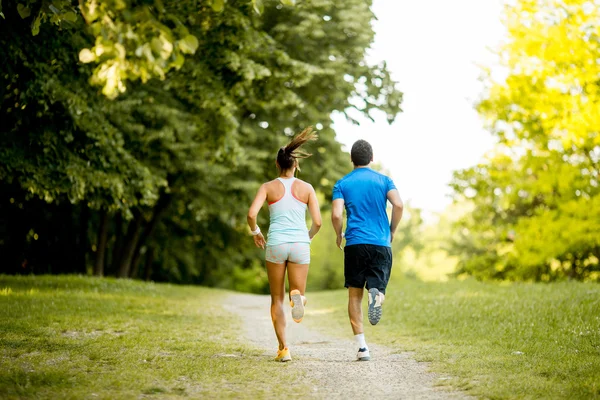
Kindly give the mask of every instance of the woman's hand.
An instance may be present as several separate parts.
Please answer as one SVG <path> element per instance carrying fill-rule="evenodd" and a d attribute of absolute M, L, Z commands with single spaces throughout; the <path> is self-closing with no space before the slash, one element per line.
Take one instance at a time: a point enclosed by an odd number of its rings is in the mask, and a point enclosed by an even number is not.
<path fill-rule="evenodd" d="M 265 248 L 265 243 L 266 245 L 265 239 L 262 233 L 258 233 L 257 235 L 253 236 L 254 241 L 256 246 L 263 249 Z"/>

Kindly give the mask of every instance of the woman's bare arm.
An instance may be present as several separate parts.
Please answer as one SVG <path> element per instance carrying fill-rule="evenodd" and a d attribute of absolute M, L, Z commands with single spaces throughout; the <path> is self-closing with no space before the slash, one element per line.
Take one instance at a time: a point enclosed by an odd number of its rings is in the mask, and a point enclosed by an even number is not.
<path fill-rule="evenodd" d="M 310 190 L 308 205 L 309 212 L 312 220 L 312 224 L 309 232 L 309 236 L 311 240 L 317 234 L 321 227 L 322 223 L 321 215 L 317 197 L 314 188 L 309 184 Z"/>
<path fill-rule="evenodd" d="M 267 198 L 267 192 L 265 184 L 260 186 L 260 187 L 249 209 L 247 217 L 247 221 L 251 231 L 255 231 L 258 227 L 256 222 L 258 213 L 262 207 Z M 257 233 L 259 234 L 252 236 L 254 237 L 254 241 L 257 247 L 264 248 L 265 244 L 265 240 L 262 233 Z"/>

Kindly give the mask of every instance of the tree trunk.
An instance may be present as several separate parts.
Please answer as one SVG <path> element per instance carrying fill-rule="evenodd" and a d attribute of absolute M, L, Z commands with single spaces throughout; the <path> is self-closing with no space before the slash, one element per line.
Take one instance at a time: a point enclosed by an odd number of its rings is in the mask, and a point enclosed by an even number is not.
<path fill-rule="evenodd" d="M 56 210 L 56 222 L 61 221 L 61 225 L 65 227 L 63 239 L 58 236 L 55 243 L 51 250 L 53 255 L 53 261 L 55 273 L 80 273 L 78 262 L 78 248 L 77 229 L 74 216 L 76 212 L 71 204 L 58 204 Z M 50 232 L 53 226 L 48 226 Z"/>
<path fill-rule="evenodd" d="M 77 262 L 78 268 L 83 274 L 87 274 L 87 263 L 88 241 L 88 226 L 90 214 L 90 211 L 86 204 L 83 204 L 80 214 L 78 236 L 77 234 L 76 242 Z"/>
<path fill-rule="evenodd" d="M 116 271 L 118 271 L 119 263 L 120 263 L 123 240 L 122 228 L 123 222 L 122 213 L 117 213 L 115 220 L 115 241 L 113 245 L 112 253 L 110 263 L 110 273 L 116 275 Z"/>
<path fill-rule="evenodd" d="M 107 239 L 108 233 L 108 223 L 109 221 L 108 214 L 104 209 L 100 213 L 100 225 L 98 231 L 97 246 L 95 263 L 94 270 L 94 276 L 104 276 L 104 272 L 105 258 Z"/>
<path fill-rule="evenodd" d="M 141 256 L 141 249 L 152 235 L 156 227 L 157 223 L 168 207 L 172 199 L 172 195 L 163 192 L 161 196 L 153 209 L 152 216 L 141 235 L 134 252 L 131 264 L 131 277 L 134 278 L 138 275 L 139 260 Z"/>
<path fill-rule="evenodd" d="M 202 262 L 201 262 L 200 266 L 199 277 L 199 282 L 205 283 L 204 282 L 206 281 L 206 277 L 207 273 L 206 263 Z M 196 249 L 195 254 L 194 261 L 197 265 L 199 259 L 201 259 L 200 255 L 199 254 L 200 252 L 197 245 L 196 244 Z"/>
<path fill-rule="evenodd" d="M 141 237 L 138 241 L 138 245 L 137 245 L 132 258 L 130 270 L 129 275 L 130 278 L 135 279 L 138 277 L 139 273 L 139 260 L 141 257 L 141 252 L 142 246 L 140 246 L 140 242 L 142 242 L 142 237 L 144 236 L 145 230 L 141 233 Z"/>
<path fill-rule="evenodd" d="M 143 218 L 140 212 L 137 209 L 134 213 L 134 219 L 130 222 L 121 253 L 121 257 L 117 277 L 120 278 L 128 278 L 130 274 L 131 264 L 134 252 L 136 248 L 140 234 L 141 227 Z"/>
<path fill-rule="evenodd" d="M 146 253 L 146 257 L 144 269 L 145 280 L 149 282 L 152 275 L 152 266 L 154 261 L 155 253 L 154 249 L 153 247 L 149 247 Z"/>
<path fill-rule="evenodd" d="M 571 267 L 569 271 L 569 279 L 572 280 L 577 280 L 578 278 L 577 266 L 577 262 L 576 260 L 572 260 L 571 263 Z"/>

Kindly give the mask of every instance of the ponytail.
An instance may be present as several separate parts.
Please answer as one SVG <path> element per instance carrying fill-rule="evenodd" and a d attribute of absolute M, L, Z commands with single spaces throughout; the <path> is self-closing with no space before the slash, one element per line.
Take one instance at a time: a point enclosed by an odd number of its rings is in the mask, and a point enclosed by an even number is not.
<path fill-rule="evenodd" d="M 280 148 L 277 157 L 277 162 L 282 170 L 290 169 L 296 165 L 297 159 L 306 158 L 310 157 L 312 154 L 300 149 L 302 145 L 309 141 L 313 141 L 317 140 L 318 136 L 311 126 L 306 128 L 289 142 L 290 143 L 284 147 Z"/>

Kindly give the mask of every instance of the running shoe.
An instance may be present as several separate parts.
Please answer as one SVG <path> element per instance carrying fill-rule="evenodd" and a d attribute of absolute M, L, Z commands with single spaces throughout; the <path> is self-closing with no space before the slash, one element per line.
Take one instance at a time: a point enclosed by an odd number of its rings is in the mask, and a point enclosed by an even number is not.
<path fill-rule="evenodd" d="M 357 357 L 357 361 L 369 361 L 370 359 L 370 353 L 367 347 L 364 348 L 360 348 L 358 351 Z"/>
<path fill-rule="evenodd" d="M 285 362 L 290 361 L 292 360 L 290 352 L 288 348 L 286 346 L 283 350 L 279 350 L 277 351 L 277 355 L 274 360 L 280 362 Z"/>
<path fill-rule="evenodd" d="M 376 325 L 379 321 L 382 315 L 382 306 L 384 299 L 385 295 L 376 288 L 369 289 L 368 298 L 369 307 L 368 308 L 368 315 L 369 321 L 372 325 Z"/>
<path fill-rule="evenodd" d="M 302 320 L 304 315 L 304 307 L 306 303 L 306 298 L 300 294 L 300 291 L 295 289 L 290 292 L 291 302 L 290 300 L 290 305 L 292 308 L 292 317 L 295 322 L 299 324 Z"/>

